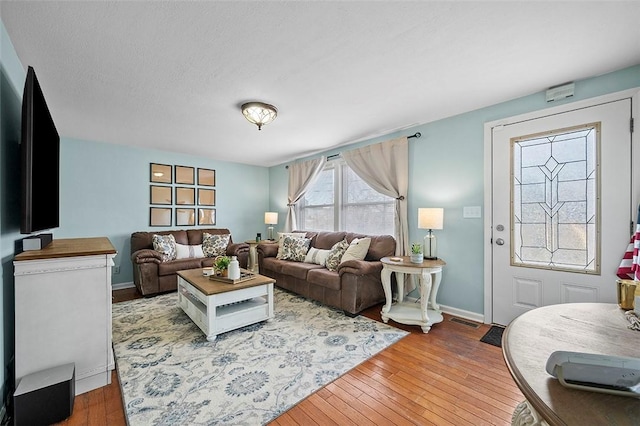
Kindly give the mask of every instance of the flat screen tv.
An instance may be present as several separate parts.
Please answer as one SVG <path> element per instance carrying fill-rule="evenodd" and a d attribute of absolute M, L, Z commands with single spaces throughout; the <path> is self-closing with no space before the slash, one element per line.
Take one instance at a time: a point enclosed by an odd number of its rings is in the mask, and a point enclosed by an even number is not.
<path fill-rule="evenodd" d="M 29 65 L 24 88 L 22 106 L 21 153 L 21 234 L 27 234 L 59 227 L 59 161 L 60 139 L 35 73 L 33 68 Z"/>

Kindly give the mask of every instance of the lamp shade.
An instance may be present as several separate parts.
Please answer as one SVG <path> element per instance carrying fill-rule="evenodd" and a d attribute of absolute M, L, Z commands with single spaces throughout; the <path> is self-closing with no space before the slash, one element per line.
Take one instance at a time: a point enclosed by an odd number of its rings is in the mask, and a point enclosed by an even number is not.
<path fill-rule="evenodd" d="M 443 208 L 418 208 L 418 229 L 443 229 Z"/>
<path fill-rule="evenodd" d="M 276 118 L 277 114 L 277 109 L 272 105 L 260 102 L 250 102 L 242 105 L 241 108 L 243 114 L 248 121 L 257 125 L 260 131 L 263 125 L 268 124 Z"/>
<path fill-rule="evenodd" d="M 278 213 L 276 212 L 265 212 L 265 224 L 271 224 L 269 225 L 277 224 L 278 222 Z"/>

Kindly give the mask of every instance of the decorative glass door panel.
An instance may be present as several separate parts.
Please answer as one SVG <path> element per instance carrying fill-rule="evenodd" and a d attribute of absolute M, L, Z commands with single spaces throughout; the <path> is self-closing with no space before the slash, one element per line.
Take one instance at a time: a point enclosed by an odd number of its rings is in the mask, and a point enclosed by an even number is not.
<path fill-rule="evenodd" d="M 600 122 L 548 132 L 511 138 L 511 229 L 512 233 L 511 256 L 511 266 L 517 266 L 600 274 L 599 237 L 599 168 Z"/>

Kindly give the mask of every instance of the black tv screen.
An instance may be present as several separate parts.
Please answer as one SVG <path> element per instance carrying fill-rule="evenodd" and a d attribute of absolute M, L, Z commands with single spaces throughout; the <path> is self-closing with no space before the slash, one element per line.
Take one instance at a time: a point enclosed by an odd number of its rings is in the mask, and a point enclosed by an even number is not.
<path fill-rule="evenodd" d="M 24 88 L 22 108 L 21 163 L 21 227 L 20 231 L 23 235 L 59 227 L 59 159 L 60 139 L 33 68 L 29 65 Z"/>

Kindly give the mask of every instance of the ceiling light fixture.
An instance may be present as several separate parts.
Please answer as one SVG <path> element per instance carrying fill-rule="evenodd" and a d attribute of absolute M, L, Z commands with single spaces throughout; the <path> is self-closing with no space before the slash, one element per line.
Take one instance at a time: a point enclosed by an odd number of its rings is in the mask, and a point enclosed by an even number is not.
<path fill-rule="evenodd" d="M 241 107 L 243 114 L 248 121 L 257 125 L 260 131 L 262 126 L 270 123 L 277 117 L 277 110 L 274 106 L 260 102 L 249 102 L 242 105 Z"/>

